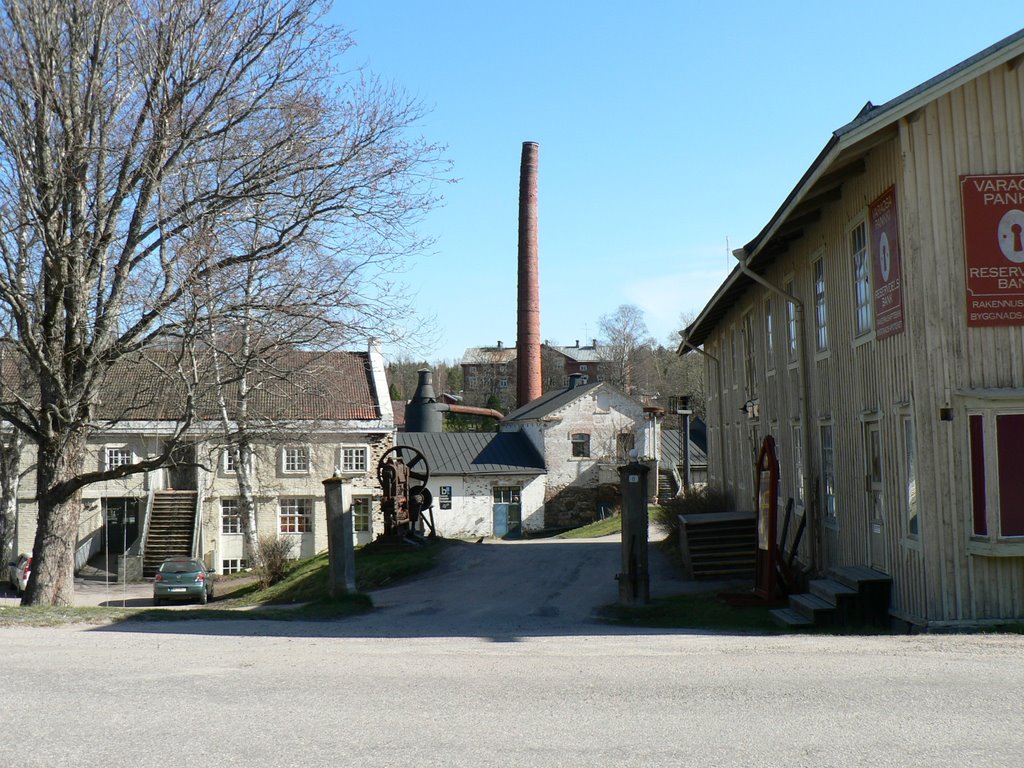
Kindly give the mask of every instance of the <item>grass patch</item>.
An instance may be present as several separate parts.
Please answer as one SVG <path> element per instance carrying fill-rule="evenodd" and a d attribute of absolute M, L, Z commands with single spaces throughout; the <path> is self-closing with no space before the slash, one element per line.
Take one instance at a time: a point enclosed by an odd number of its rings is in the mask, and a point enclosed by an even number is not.
<path fill-rule="evenodd" d="M 0 626 L 55 626 L 72 623 L 99 625 L 131 621 L 248 620 L 323 620 L 340 618 L 372 610 L 372 600 L 365 592 L 429 570 L 435 566 L 441 554 L 452 541 L 437 539 L 429 541 L 422 549 L 387 553 L 363 548 L 355 552 L 357 593 L 333 598 L 328 595 L 329 562 L 326 553 L 289 563 L 284 579 L 262 591 L 257 581 L 250 575 L 219 578 L 216 583 L 216 601 L 211 605 L 177 610 L 98 607 L 0 607 Z"/>
<path fill-rule="evenodd" d="M 621 531 L 621 518 L 618 514 L 587 525 L 558 534 L 555 538 L 567 539 L 578 538 L 595 538 L 620 533 Z"/>
<path fill-rule="evenodd" d="M 604 619 L 609 622 L 626 626 L 691 629 L 778 634 L 784 631 L 773 622 L 769 615 L 769 609 L 762 607 L 748 607 L 738 608 L 729 605 L 712 592 L 685 594 L 653 599 L 649 605 L 629 607 L 615 604 L 606 607 L 603 612 Z"/>

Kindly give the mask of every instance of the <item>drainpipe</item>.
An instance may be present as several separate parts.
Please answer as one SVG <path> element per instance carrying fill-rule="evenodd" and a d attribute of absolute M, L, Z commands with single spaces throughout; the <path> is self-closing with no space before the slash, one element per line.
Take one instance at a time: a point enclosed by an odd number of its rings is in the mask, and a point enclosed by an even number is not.
<path fill-rule="evenodd" d="M 742 248 L 733 251 L 733 255 L 738 261 L 742 273 L 769 291 L 783 298 L 794 305 L 798 348 L 798 375 L 801 406 L 802 457 L 804 465 L 803 480 L 803 497 L 805 501 L 805 514 L 810 516 L 810 524 L 812 544 L 812 568 L 818 570 L 821 562 L 822 534 L 819 516 L 812 510 L 809 463 L 810 435 L 810 415 L 807 378 L 807 358 L 804 304 L 799 299 L 769 282 L 763 277 L 748 267 L 747 260 L 750 255 Z"/>
<path fill-rule="evenodd" d="M 724 473 L 724 419 L 722 386 L 721 367 L 720 361 L 714 356 L 690 342 L 684 331 L 680 331 L 681 342 L 676 354 L 683 354 L 683 349 L 696 352 L 715 363 L 717 379 L 720 391 L 717 397 L 719 430 L 718 445 L 719 472 Z M 722 488 L 724 492 L 724 474 L 721 474 Z"/>

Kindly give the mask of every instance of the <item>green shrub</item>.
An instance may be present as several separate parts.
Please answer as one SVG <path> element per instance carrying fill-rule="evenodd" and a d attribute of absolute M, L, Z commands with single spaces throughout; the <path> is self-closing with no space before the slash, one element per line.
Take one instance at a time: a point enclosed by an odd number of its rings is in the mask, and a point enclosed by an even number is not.
<path fill-rule="evenodd" d="M 679 516 L 733 511 L 734 507 L 731 497 L 724 491 L 707 486 L 686 489 L 679 495 L 661 504 L 654 516 L 656 521 L 662 524 L 668 532 L 667 541 L 673 544 L 677 543 L 679 539 Z"/>
<path fill-rule="evenodd" d="M 288 564 L 293 558 L 295 543 L 294 539 L 265 534 L 259 537 L 255 569 L 256 575 L 262 587 L 266 588 L 282 580 L 288 571 Z"/>

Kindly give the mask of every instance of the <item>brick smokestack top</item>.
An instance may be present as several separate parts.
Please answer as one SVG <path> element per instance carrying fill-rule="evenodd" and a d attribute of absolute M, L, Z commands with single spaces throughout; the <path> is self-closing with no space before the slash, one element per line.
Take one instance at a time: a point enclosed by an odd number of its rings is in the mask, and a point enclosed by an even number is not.
<path fill-rule="evenodd" d="M 542 392 L 540 318 L 539 265 L 538 243 L 537 186 L 539 145 L 535 142 L 524 142 L 522 148 L 519 207 L 518 273 L 517 403 L 521 406 L 541 396 Z"/>

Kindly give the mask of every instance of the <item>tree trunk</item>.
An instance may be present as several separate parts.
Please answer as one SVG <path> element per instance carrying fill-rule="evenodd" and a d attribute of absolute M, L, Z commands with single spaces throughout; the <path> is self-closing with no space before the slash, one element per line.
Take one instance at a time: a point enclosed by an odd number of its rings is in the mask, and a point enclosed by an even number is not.
<path fill-rule="evenodd" d="M 240 521 L 244 536 L 245 545 L 250 567 L 257 567 L 259 555 L 255 500 L 250 470 L 252 458 L 252 449 L 248 442 L 243 442 L 238 449 L 237 469 L 236 473 L 239 495 L 239 509 Z"/>
<path fill-rule="evenodd" d="M 83 472 L 86 433 L 83 429 L 54 436 L 49 443 L 40 444 L 37 470 L 38 486 L 38 519 L 34 544 L 31 574 L 23 601 L 24 605 L 72 606 L 74 602 L 74 555 L 78 540 L 78 528 L 82 506 L 80 489 L 67 494 L 62 485 Z"/>

